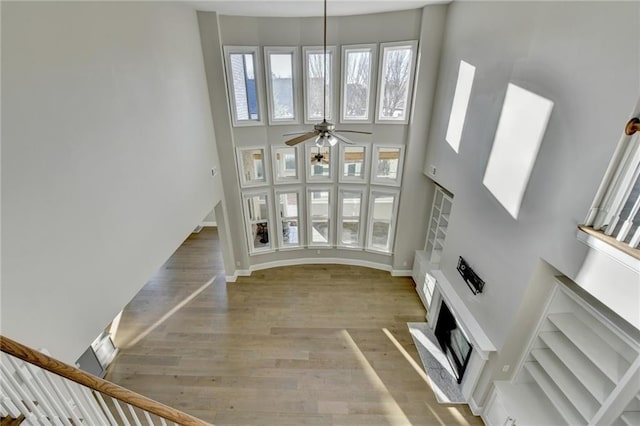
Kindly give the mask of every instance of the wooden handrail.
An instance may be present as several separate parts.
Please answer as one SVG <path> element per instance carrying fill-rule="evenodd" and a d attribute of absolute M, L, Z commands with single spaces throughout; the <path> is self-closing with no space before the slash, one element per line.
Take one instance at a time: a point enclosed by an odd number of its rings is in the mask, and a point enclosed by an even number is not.
<path fill-rule="evenodd" d="M 87 373 L 74 367 L 50 357 L 40 352 L 0 335 L 0 350 L 17 358 L 84 386 L 158 416 L 175 423 L 186 426 L 211 426 L 211 424 L 180 411 L 148 398 L 113 383 Z"/>

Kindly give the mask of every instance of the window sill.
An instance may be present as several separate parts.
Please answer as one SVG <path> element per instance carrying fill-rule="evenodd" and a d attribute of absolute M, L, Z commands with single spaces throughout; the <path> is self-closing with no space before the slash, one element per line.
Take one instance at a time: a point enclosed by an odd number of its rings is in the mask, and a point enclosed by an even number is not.
<path fill-rule="evenodd" d="M 632 269 L 640 272 L 640 250 L 632 248 L 629 246 L 616 240 L 614 237 L 605 235 L 603 232 L 594 230 L 592 227 L 588 227 L 583 225 L 578 225 L 577 239 L 590 247 L 605 253 L 619 262 Z"/>

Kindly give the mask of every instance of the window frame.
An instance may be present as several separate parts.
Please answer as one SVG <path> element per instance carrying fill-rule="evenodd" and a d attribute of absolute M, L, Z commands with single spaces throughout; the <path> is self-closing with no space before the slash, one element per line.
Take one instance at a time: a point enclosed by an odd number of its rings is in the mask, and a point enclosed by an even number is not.
<path fill-rule="evenodd" d="M 365 184 L 369 183 L 370 169 L 370 163 L 369 159 L 371 148 L 371 144 L 367 143 L 360 143 L 348 144 L 340 143 L 339 154 L 338 181 L 341 183 L 356 183 Z M 362 177 L 345 176 L 344 173 L 345 158 L 346 148 L 351 148 L 353 147 L 360 147 L 364 148 L 363 170 Z"/>
<path fill-rule="evenodd" d="M 269 185 L 270 180 L 267 156 L 267 150 L 265 146 L 248 146 L 246 147 L 236 147 L 236 159 L 240 184 L 241 188 L 249 188 Z M 244 167 L 242 159 L 242 155 L 243 151 L 249 151 L 252 150 L 262 150 L 263 160 L 262 158 L 264 179 L 260 180 L 247 181 L 245 178 Z"/>
<path fill-rule="evenodd" d="M 262 71 L 261 57 L 258 46 L 238 46 L 230 45 L 228 46 L 223 46 L 225 74 L 227 93 L 229 106 L 231 113 L 233 127 L 261 126 L 265 124 L 264 113 L 265 112 L 264 101 L 263 85 L 261 80 L 263 72 Z M 237 113 L 235 95 L 235 87 L 233 83 L 232 72 L 230 57 L 231 54 L 246 54 L 251 52 L 254 57 L 254 72 L 256 88 L 256 102 L 258 110 L 258 120 L 238 120 Z"/>
<path fill-rule="evenodd" d="M 418 40 L 407 40 L 409 41 L 389 42 L 380 43 L 377 92 L 375 118 L 375 123 L 384 124 L 408 124 L 412 116 L 413 106 L 413 97 L 415 76 L 417 71 L 416 63 L 417 64 Z M 385 50 L 388 49 L 398 48 L 399 47 L 410 47 L 412 54 L 410 66 L 410 72 L 407 90 L 406 111 L 402 119 L 387 118 L 381 116 L 382 110 L 381 105 L 384 99 L 383 83 L 385 60 Z"/>
<path fill-rule="evenodd" d="M 310 162 L 310 158 L 313 150 L 317 150 L 318 148 L 315 144 L 311 143 L 307 143 L 305 146 L 305 155 L 304 159 L 306 174 L 306 183 L 330 183 L 334 182 L 335 171 L 336 165 L 335 154 L 338 150 L 336 146 L 325 146 L 319 150 L 324 150 L 328 149 L 330 157 L 329 164 L 329 177 L 315 176 L 311 176 L 312 166 Z"/>
<path fill-rule="evenodd" d="M 367 195 L 366 187 L 349 185 L 345 186 L 340 186 L 338 189 L 337 206 L 338 210 L 336 222 L 336 248 L 354 250 L 364 250 L 365 237 L 367 230 L 366 213 L 368 204 L 367 203 Z M 344 219 L 343 212 L 343 201 L 345 192 L 357 192 L 361 194 L 360 203 L 360 212 L 358 220 L 360 225 L 359 230 L 358 241 L 356 245 L 342 244 L 342 224 Z"/>
<path fill-rule="evenodd" d="M 376 43 L 364 44 L 342 45 L 341 59 L 340 92 L 340 123 L 373 123 L 374 111 L 377 89 L 377 51 L 378 45 Z M 349 51 L 361 51 L 370 49 L 371 57 L 369 75 L 369 82 L 367 108 L 367 118 L 349 118 L 345 116 L 346 86 L 346 75 L 347 55 Z"/>
<path fill-rule="evenodd" d="M 382 144 L 375 144 L 373 147 L 373 152 L 371 164 L 371 178 L 370 180 L 371 184 L 378 185 L 393 186 L 397 187 L 401 186 L 403 169 L 405 147 L 404 145 Z M 391 148 L 395 149 L 398 148 L 400 152 L 397 174 L 396 179 L 377 177 L 376 174 L 377 167 L 379 160 L 380 149 L 384 149 L 385 148 Z"/>
<path fill-rule="evenodd" d="M 395 235 L 399 202 L 400 190 L 393 188 L 371 188 L 369 194 L 368 201 L 367 224 L 366 240 L 365 251 L 387 255 L 393 255 L 393 250 L 395 243 Z M 388 238 L 388 243 L 389 251 L 382 250 L 373 246 L 372 244 L 373 234 L 373 226 L 374 222 L 373 218 L 376 195 L 389 196 L 393 196 L 393 204 L 391 212 L 390 227 Z"/>
<path fill-rule="evenodd" d="M 310 118 L 308 104 L 309 99 L 308 94 L 310 85 L 308 83 L 308 75 L 307 58 L 310 53 L 315 54 L 324 52 L 323 46 L 302 46 L 302 53 L 303 77 L 303 120 L 304 124 L 312 124 L 321 122 L 323 118 Z M 330 114 L 327 113 L 326 120 L 331 122 L 336 115 L 336 107 L 337 89 L 338 85 L 336 84 L 337 68 L 337 63 L 336 59 L 337 55 L 337 50 L 336 46 L 327 46 L 327 54 L 331 56 L 331 63 L 329 79 L 329 89 L 327 93 L 331 96 L 331 101 L 326 105 L 330 107 Z"/>
<path fill-rule="evenodd" d="M 302 183 L 302 171 L 300 153 L 299 146 L 273 145 L 271 147 L 271 160 L 273 175 L 273 181 L 274 185 L 293 184 Z M 277 156 L 278 151 L 284 149 L 293 149 L 295 153 L 296 173 L 296 178 L 279 178 L 277 173 L 278 169 Z"/>
<path fill-rule="evenodd" d="M 253 222 L 249 211 L 248 202 L 249 199 L 257 196 L 265 196 L 268 217 L 266 221 L 267 223 L 267 231 L 272 235 L 273 229 L 273 212 L 271 200 L 270 201 L 271 191 L 267 188 L 260 190 L 251 190 L 242 192 L 243 212 L 244 216 L 245 230 L 249 251 L 249 255 L 253 255 L 274 252 L 276 247 L 271 236 L 269 239 L 269 246 L 265 248 L 260 248 L 256 249 L 252 237 L 255 239 L 252 229 Z"/>
<path fill-rule="evenodd" d="M 306 187 L 306 204 L 307 236 L 307 248 L 330 249 L 335 248 L 334 240 L 335 232 L 335 200 L 334 202 L 335 193 L 333 185 L 315 185 Z M 313 226 L 311 194 L 317 191 L 328 191 L 328 209 L 327 207 L 329 227 L 328 228 L 328 243 L 313 243 Z"/>
<path fill-rule="evenodd" d="M 276 216 L 276 225 L 278 236 L 278 249 L 282 251 L 300 249 L 306 247 L 305 240 L 306 233 L 305 220 L 305 208 L 302 188 L 299 186 L 294 187 L 281 187 L 274 189 L 274 201 Z M 290 194 L 294 192 L 297 196 L 298 206 L 297 204 L 298 214 L 297 218 L 298 224 L 298 245 L 284 244 L 284 234 L 282 224 L 283 217 L 280 210 L 279 196 L 283 194 Z"/>
<path fill-rule="evenodd" d="M 269 125 L 275 125 L 300 124 L 300 109 L 299 78 L 300 74 L 299 67 L 299 47 L 295 46 L 264 46 L 264 62 L 265 78 L 267 94 L 266 99 L 269 121 Z M 292 57 L 292 84 L 293 106 L 294 119 L 278 119 L 274 117 L 275 109 L 271 77 L 271 69 L 270 54 L 273 53 L 279 54 L 287 53 L 291 53 Z"/>

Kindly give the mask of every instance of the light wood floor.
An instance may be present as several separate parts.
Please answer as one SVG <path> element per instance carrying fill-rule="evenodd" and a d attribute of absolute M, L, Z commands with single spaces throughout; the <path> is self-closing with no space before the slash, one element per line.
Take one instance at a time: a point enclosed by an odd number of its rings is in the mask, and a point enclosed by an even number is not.
<path fill-rule="evenodd" d="M 409 278 L 394 278 L 385 272 L 359 267 L 320 265 L 286 267 L 254 272 L 251 277 L 238 279 L 237 283 L 225 283 L 215 227 L 206 229 L 187 240 L 125 309 L 116 339 L 121 352 L 109 369 L 107 379 L 215 424 L 278 425 L 482 425 L 480 418 L 473 416 L 466 405 L 441 405 L 437 403 L 428 383 L 416 369 L 422 367 L 405 322 L 424 320 L 425 312 Z"/>

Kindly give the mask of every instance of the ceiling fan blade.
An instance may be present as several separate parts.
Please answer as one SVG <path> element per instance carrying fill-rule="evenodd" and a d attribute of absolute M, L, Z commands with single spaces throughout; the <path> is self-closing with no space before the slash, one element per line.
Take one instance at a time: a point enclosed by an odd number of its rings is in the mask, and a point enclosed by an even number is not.
<path fill-rule="evenodd" d="M 291 139 L 285 142 L 285 144 L 289 146 L 293 146 L 306 140 L 316 136 L 317 132 L 313 131 L 315 132 L 309 132 L 297 137 Z"/>
<path fill-rule="evenodd" d="M 304 134 L 309 132 L 307 131 L 297 131 L 295 132 L 291 132 L 283 134 L 282 136 L 286 136 L 299 135 Z"/>
<path fill-rule="evenodd" d="M 367 134 L 371 135 L 373 133 L 371 132 L 363 131 L 345 130 L 335 130 L 335 132 L 352 133 Z"/>
<path fill-rule="evenodd" d="M 334 134 L 332 135 L 341 141 L 347 144 L 354 144 L 354 142 L 344 136 L 340 135 L 336 133 L 332 133 Z"/>

